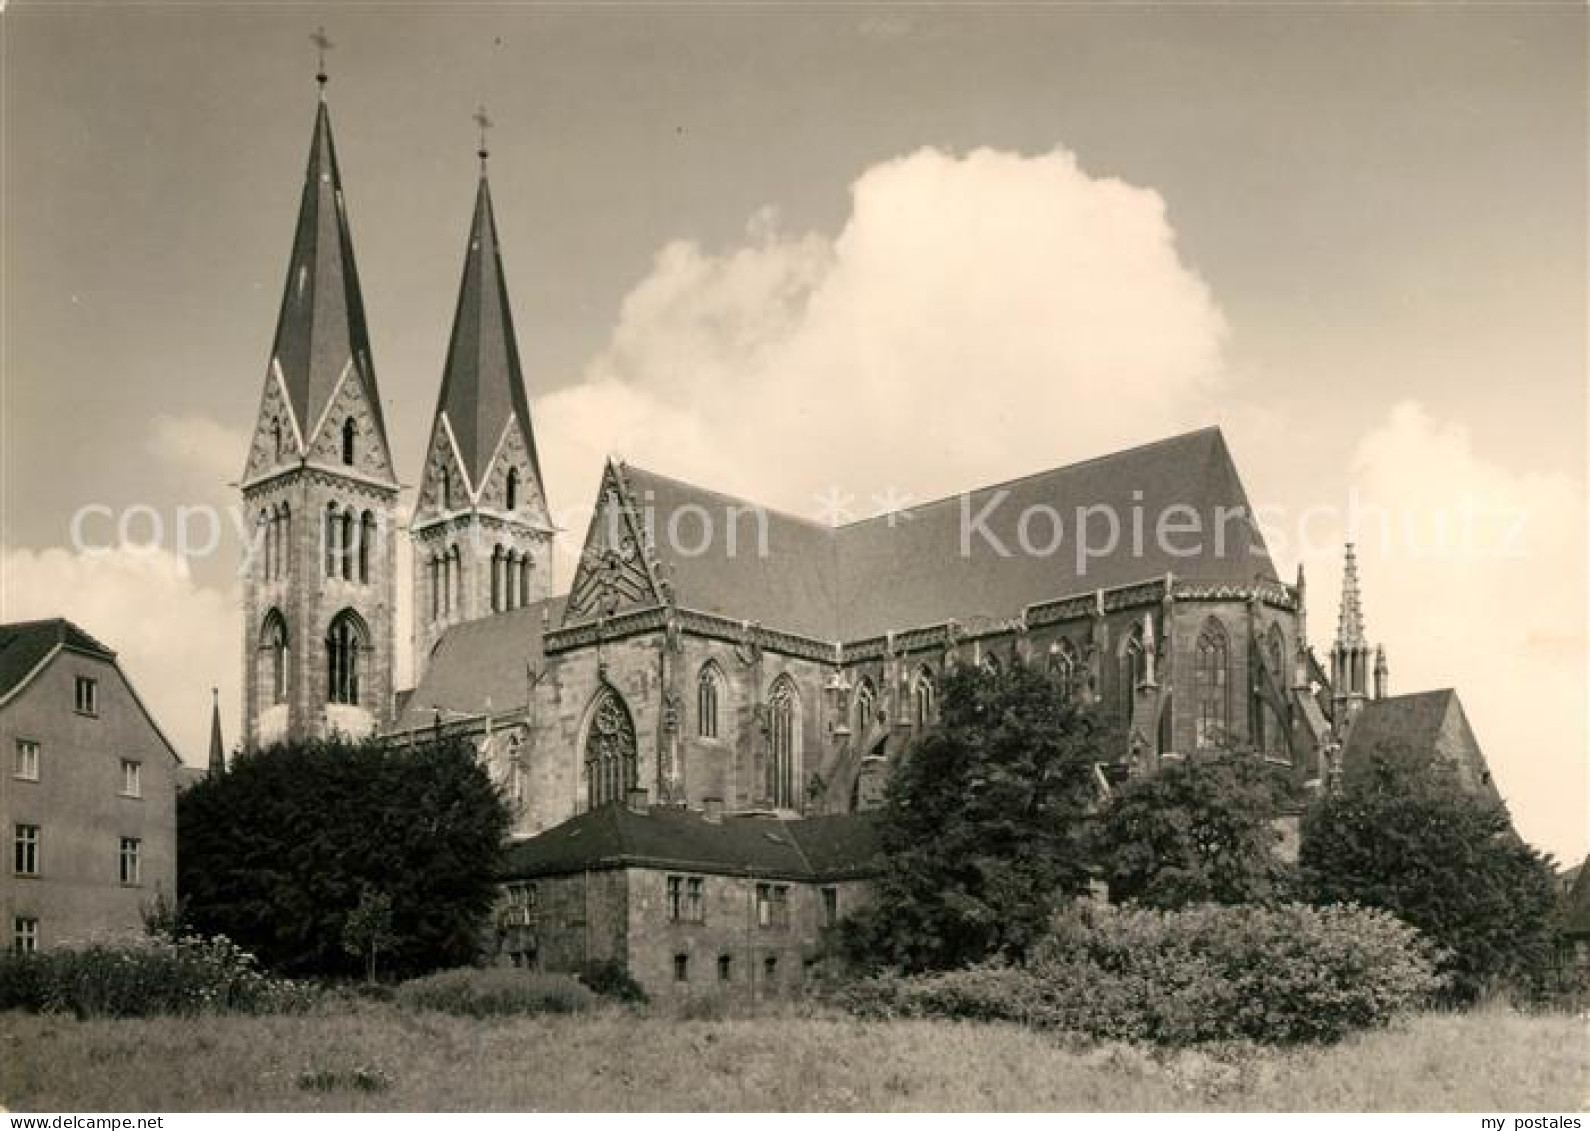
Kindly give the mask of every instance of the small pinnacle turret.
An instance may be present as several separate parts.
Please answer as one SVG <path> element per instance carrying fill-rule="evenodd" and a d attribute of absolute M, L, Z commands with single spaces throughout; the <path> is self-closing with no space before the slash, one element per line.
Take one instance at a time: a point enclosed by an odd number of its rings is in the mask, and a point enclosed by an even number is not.
<path fill-rule="evenodd" d="M 1342 591 L 1337 634 L 1332 651 L 1332 684 L 1335 726 L 1339 734 L 1345 734 L 1369 697 L 1372 669 L 1372 650 L 1365 633 L 1357 559 L 1354 544 L 1348 543 L 1345 548 Z M 1377 666 L 1373 672 L 1377 685 L 1381 682 Z"/>
<path fill-rule="evenodd" d="M 209 742 L 208 759 L 208 771 L 211 776 L 218 776 L 226 772 L 226 761 L 220 721 L 218 699 L 218 689 L 212 687 L 212 713 Z"/>

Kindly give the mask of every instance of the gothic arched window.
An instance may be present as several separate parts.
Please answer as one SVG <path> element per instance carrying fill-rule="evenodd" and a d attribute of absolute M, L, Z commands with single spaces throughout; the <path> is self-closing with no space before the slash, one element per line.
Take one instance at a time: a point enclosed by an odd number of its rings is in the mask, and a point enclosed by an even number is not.
<path fill-rule="evenodd" d="M 357 432 L 357 426 L 353 418 L 349 417 L 343 423 L 341 433 L 341 458 L 344 465 L 353 465 L 355 461 L 355 452 Z"/>
<path fill-rule="evenodd" d="M 291 514 L 290 506 L 284 501 L 279 507 L 279 530 L 278 547 L 275 564 L 277 576 L 284 577 L 288 575 L 288 566 L 293 550 Z"/>
<path fill-rule="evenodd" d="M 358 549 L 356 542 L 357 534 L 355 513 L 350 509 L 343 512 L 340 518 L 340 565 L 341 577 L 345 580 L 353 580 L 355 559 Z"/>
<path fill-rule="evenodd" d="M 509 468 L 506 480 L 506 509 L 511 512 L 518 507 L 519 482 L 519 476 L 517 468 Z"/>
<path fill-rule="evenodd" d="M 447 612 L 452 613 L 457 612 L 461 604 L 463 586 L 461 552 L 456 544 L 448 550 L 446 563 L 447 583 Z"/>
<path fill-rule="evenodd" d="M 530 598 L 532 562 L 528 554 L 521 554 L 519 558 L 518 575 L 517 607 L 523 607 L 529 604 Z"/>
<path fill-rule="evenodd" d="M 452 493 L 452 478 L 449 468 L 443 467 L 440 471 L 440 496 L 442 509 L 451 509 L 453 504 Z"/>
<path fill-rule="evenodd" d="M 857 683 L 855 695 L 855 719 L 854 732 L 858 739 L 863 736 L 876 717 L 876 689 L 870 678 L 863 676 Z"/>
<path fill-rule="evenodd" d="M 1122 719 L 1129 723 L 1131 719 L 1134 693 L 1147 679 L 1147 661 L 1142 624 L 1136 622 L 1124 639 L 1120 655 L 1120 686 L 1119 707 Z"/>
<path fill-rule="evenodd" d="M 491 607 L 493 612 L 500 612 L 505 610 L 504 589 L 504 549 L 499 543 L 493 548 L 491 582 Z"/>
<path fill-rule="evenodd" d="M 584 747 L 588 807 L 592 808 L 623 799 L 637 781 L 637 743 L 631 716 L 621 697 L 612 687 L 604 684 L 600 689 L 590 711 Z"/>
<path fill-rule="evenodd" d="M 341 526 L 335 504 L 328 504 L 325 514 L 323 537 L 324 563 L 324 575 L 328 578 L 335 578 L 338 573 L 338 562 L 340 554 L 340 542 Z"/>
<path fill-rule="evenodd" d="M 371 547 L 375 539 L 376 523 L 373 513 L 367 510 L 361 515 L 358 549 L 358 574 L 360 583 L 368 583 Z"/>
<path fill-rule="evenodd" d="M 1048 663 L 1049 673 L 1062 697 L 1069 702 L 1076 695 L 1077 664 L 1077 654 L 1069 640 L 1062 638 L 1050 647 Z"/>
<path fill-rule="evenodd" d="M 433 554 L 429 563 L 429 575 L 431 594 L 431 616 L 433 620 L 438 619 L 442 613 L 443 581 L 443 564 L 440 556 Z"/>
<path fill-rule="evenodd" d="M 282 456 L 284 451 L 282 426 L 279 418 L 272 418 L 271 429 L 274 456 L 278 461 Z"/>
<path fill-rule="evenodd" d="M 353 705 L 360 703 L 360 657 L 365 645 L 365 634 L 359 618 L 350 610 L 344 610 L 331 621 L 326 641 L 328 681 L 328 702 Z"/>
<path fill-rule="evenodd" d="M 768 712 L 769 737 L 768 796 L 774 808 L 795 808 L 799 802 L 799 791 L 801 748 L 801 718 L 799 693 L 792 679 L 785 674 L 776 681 L 769 697 Z"/>
<path fill-rule="evenodd" d="M 1211 618 L 1206 622 L 1197 639 L 1195 650 L 1194 679 L 1196 710 L 1196 747 L 1211 748 L 1227 744 L 1229 725 L 1229 640 L 1225 630 L 1218 620 Z"/>
<path fill-rule="evenodd" d="M 287 624 L 278 610 L 272 609 L 266 615 L 261 634 L 261 646 L 269 652 L 269 703 L 274 704 L 286 702 L 288 687 L 289 661 Z"/>
<path fill-rule="evenodd" d="M 268 579 L 273 576 L 275 527 L 272 513 L 262 508 L 257 517 L 257 532 L 256 545 L 260 547 L 263 558 L 263 575 Z"/>
<path fill-rule="evenodd" d="M 697 733 L 700 738 L 715 739 L 719 736 L 719 702 L 721 683 L 721 674 L 716 662 L 709 661 L 702 666 L 698 677 L 697 696 Z"/>
<path fill-rule="evenodd" d="M 935 689 L 931 673 L 924 666 L 917 674 L 912 684 L 913 720 L 918 729 L 925 729 L 933 723 L 935 716 Z"/>

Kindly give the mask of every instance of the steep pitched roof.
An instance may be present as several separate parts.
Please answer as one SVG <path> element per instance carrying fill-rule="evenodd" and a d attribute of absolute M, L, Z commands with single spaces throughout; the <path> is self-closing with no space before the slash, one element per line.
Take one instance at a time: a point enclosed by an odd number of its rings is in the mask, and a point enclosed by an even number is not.
<path fill-rule="evenodd" d="M 343 192 L 327 106 L 323 99 L 318 107 L 291 257 L 272 352 L 281 370 L 291 407 L 307 444 L 345 369 L 351 364 L 350 376 L 360 381 L 384 449 L 387 442 Z"/>
<path fill-rule="evenodd" d="M 71 622 L 63 618 L 49 619 L 0 625 L 0 699 L 4 699 L 24 684 L 58 646 L 70 648 L 110 660 L 115 660 L 115 653 Z"/>
<path fill-rule="evenodd" d="M 49 619 L 0 625 L 0 706 L 24 689 L 58 651 L 67 650 L 86 654 L 109 663 L 115 668 L 134 702 L 175 761 L 181 764 L 181 758 L 118 663 L 116 653 L 70 621 L 63 618 Z"/>
<path fill-rule="evenodd" d="M 1455 690 L 1449 688 L 1368 700 L 1352 723 L 1342 757 L 1344 770 L 1349 772 L 1376 754 L 1403 751 L 1422 757 L 1443 760 L 1455 770 L 1463 784 L 1473 791 L 1496 796 L 1497 790 L 1480 747 Z"/>
<path fill-rule="evenodd" d="M 406 698 L 394 731 L 431 726 L 438 708 L 445 719 L 485 714 L 489 702 L 494 713 L 510 711 L 525 704 L 527 692 L 526 664 L 541 666 L 543 609 L 549 624 L 556 625 L 561 620 L 563 597 L 555 597 L 510 611 L 462 623 L 446 630 L 437 642 L 422 680 Z"/>
<path fill-rule="evenodd" d="M 437 418 L 445 414 L 472 486 L 480 485 L 511 415 L 514 419 L 528 454 L 532 471 L 538 481 L 541 475 L 508 297 L 488 181 L 482 170 L 437 409 Z"/>
<path fill-rule="evenodd" d="M 1563 933 L 1570 936 L 1590 936 L 1590 869 L 1581 865 L 1574 869 L 1572 885 L 1562 904 L 1562 925 Z"/>
<path fill-rule="evenodd" d="M 842 622 L 847 639 L 863 638 L 898 629 L 982 616 L 1007 617 L 1044 600 L 1153 579 L 1171 573 L 1187 581 L 1241 583 L 1278 580 L 1220 429 L 1209 428 L 1066 466 L 839 528 L 838 543 Z M 1195 514 L 1203 534 L 1160 539 L 1153 534 L 1160 517 Z M 1089 508 L 1104 508 L 1118 517 L 1118 540 L 1114 551 L 1079 557 L 1080 543 L 1101 551 L 1109 540 L 1107 525 Z M 1133 545 L 1132 515 L 1144 515 L 1142 546 Z M 1052 519 L 1060 521 L 1061 540 L 1053 553 L 1042 553 L 1052 540 Z M 1247 516 L 1227 524 L 1224 539 L 1217 538 L 1222 512 Z"/>
<path fill-rule="evenodd" d="M 823 640 L 839 640 L 835 531 L 831 528 L 630 465 L 623 468 L 631 500 L 651 534 L 663 579 L 672 587 L 677 605 L 738 620 L 750 621 Z"/>
<path fill-rule="evenodd" d="M 871 817 L 863 813 L 798 821 L 758 816 L 727 816 L 712 821 L 699 811 L 655 806 L 639 813 L 618 802 L 578 815 L 552 829 L 510 847 L 501 875 L 506 879 L 562 874 L 600 867 L 639 866 L 812 881 L 867 874 L 877 851 Z"/>
<path fill-rule="evenodd" d="M 626 465 L 633 503 L 645 514 L 663 571 L 679 605 L 826 640 L 858 640 L 900 630 L 983 616 L 1006 618 L 1037 602 L 1163 577 L 1168 572 L 1191 582 L 1236 583 L 1278 580 L 1227 447 L 1218 428 L 1209 428 L 833 529 Z M 1153 533 L 1162 514 L 1178 522 L 1195 515 L 1201 532 L 1159 539 Z M 1078 555 L 1079 524 L 1089 513 L 1088 544 L 1093 553 Z M 1115 549 L 1103 552 L 1110 537 L 1102 512 L 1116 515 Z M 1141 513 L 1147 535 L 1134 545 L 1132 516 Z M 1050 551 L 1055 519 L 1060 523 L 1060 542 Z M 767 536 L 758 543 L 758 520 Z"/>

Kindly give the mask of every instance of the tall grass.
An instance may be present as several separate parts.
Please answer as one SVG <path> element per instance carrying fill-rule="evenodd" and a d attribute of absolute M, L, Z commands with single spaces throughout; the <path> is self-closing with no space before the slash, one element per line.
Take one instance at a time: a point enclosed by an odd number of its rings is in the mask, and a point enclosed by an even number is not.
<path fill-rule="evenodd" d="M 1590 1048 L 1581 1019 L 1494 1011 L 1458 1015 L 1424 1014 L 1335 1044 L 1282 1050 L 1237 1044 L 1159 1053 L 1131 1044 L 1064 1042 L 1018 1025 L 935 1021 L 780 1020 L 686 1021 L 654 1019 L 609 1005 L 587 1014 L 480 1020 L 367 1003 L 307 1015 L 221 1016 L 122 1022 L 0 1014 L 0 1104 L 19 1110 L 1059 1110 L 1148 1111 L 1176 1110 L 1461 1111 L 1580 1110 L 1590 1081 Z"/>

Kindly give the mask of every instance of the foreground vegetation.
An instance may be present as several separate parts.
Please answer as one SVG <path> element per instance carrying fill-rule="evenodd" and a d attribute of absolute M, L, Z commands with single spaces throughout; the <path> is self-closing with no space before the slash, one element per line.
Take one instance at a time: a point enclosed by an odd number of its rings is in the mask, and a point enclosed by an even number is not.
<path fill-rule="evenodd" d="M 1420 1015 L 1334 1045 L 1277 1050 L 1235 1045 L 1163 1053 L 1128 1044 L 1067 1042 L 1017 1025 L 778 1016 L 741 1020 L 693 1021 L 606 1005 L 594 1013 L 484 1020 L 364 1002 L 309 1014 L 114 1021 L 12 1013 L 0 1015 L 0 1105 L 17 1110 L 977 1110 L 1579 1110 L 1590 1087 L 1590 1046 L 1581 1020 L 1490 1011 Z"/>

